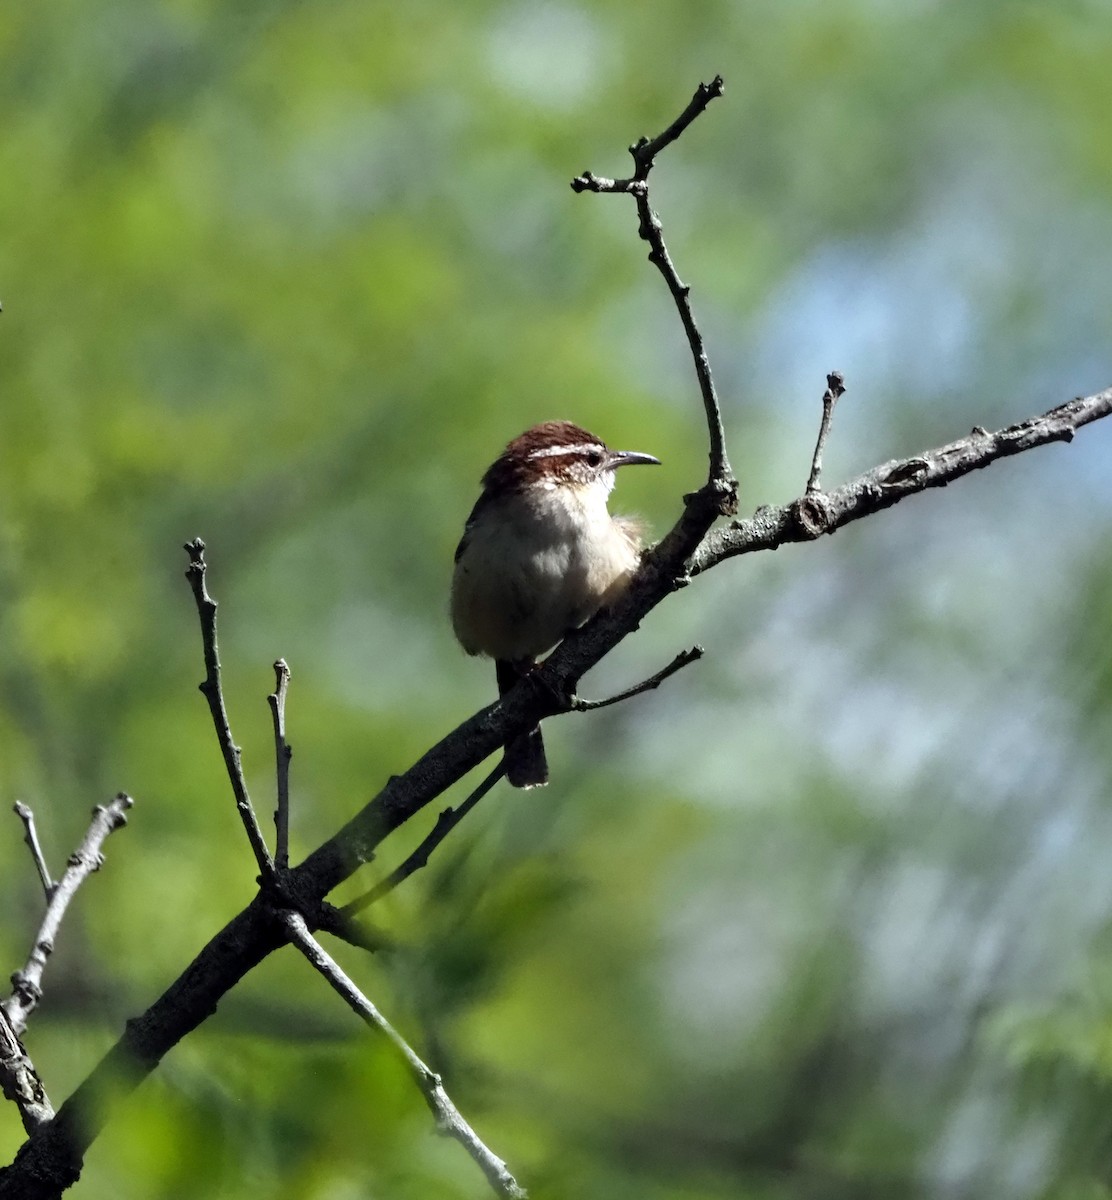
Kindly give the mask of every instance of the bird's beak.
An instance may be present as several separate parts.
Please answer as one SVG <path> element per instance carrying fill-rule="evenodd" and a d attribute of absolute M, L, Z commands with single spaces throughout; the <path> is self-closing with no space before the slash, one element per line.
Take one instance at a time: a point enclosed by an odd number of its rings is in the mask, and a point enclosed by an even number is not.
<path fill-rule="evenodd" d="M 650 464 L 661 465 L 660 460 L 653 456 L 645 453 L 629 451 L 612 451 L 609 455 L 607 466 L 611 469 L 627 465 Z"/>

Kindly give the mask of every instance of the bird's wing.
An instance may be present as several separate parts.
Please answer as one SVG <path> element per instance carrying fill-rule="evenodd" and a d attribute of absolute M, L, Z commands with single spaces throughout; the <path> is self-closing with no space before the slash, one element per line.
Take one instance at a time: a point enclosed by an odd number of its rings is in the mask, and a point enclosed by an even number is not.
<path fill-rule="evenodd" d="M 473 529 L 480 514 L 489 501 L 488 493 L 484 491 L 479 497 L 472 509 L 466 521 L 464 531 L 454 555 L 454 563 L 459 562 L 467 547 Z"/>

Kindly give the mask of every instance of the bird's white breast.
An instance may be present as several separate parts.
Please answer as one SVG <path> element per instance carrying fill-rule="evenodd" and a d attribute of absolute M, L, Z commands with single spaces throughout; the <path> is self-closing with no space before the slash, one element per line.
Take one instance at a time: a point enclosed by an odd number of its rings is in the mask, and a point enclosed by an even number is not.
<path fill-rule="evenodd" d="M 457 636 L 467 652 L 512 660 L 532 658 L 542 653 L 620 594 L 637 566 L 639 540 L 632 524 L 612 519 L 605 505 L 612 477 L 583 485 L 538 486 L 488 502 L 477 514 L 456 567 L 452 593 L 452 621 Z"/>

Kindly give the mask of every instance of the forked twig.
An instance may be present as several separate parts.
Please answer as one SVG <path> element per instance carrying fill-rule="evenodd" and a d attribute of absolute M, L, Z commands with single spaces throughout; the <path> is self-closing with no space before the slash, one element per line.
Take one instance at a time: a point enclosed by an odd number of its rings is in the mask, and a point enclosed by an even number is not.
<path fill-rule="evenodd" d="M 241 751 L 233 739 L 222 690 L 216 623 L 217 603 L 208 593 L 205 580 L 207 567 L 204 557 L 205 544 L 199 537 L 184 546 L 190 561 L 185 574 L 193 591 L 201 627 L 206 677 L 199 687 L 208 702 L 218 740 L 239 813 L 261 873 L 266 877 L 273 875 L 274 865 L 267 848 L 250 799 L 242 768 Z"/>
<path fill-rule="evenodd" d="M 47 907 L 26 964 L 12 975 L 13 993 L 0 1007 L 0 1089 L 5 1098 L 16 1104 L 26 1133 L 33 1134 L 53 1118 L 54 1111 L 42 1082 L 20 1039 L 30 1016 L 42 996 L 42 978 L 62 920 L 81 883 L 103 863 L 102 845 L 112 832 L 126 824 L 126 813 L 132 804 L 131 798 L 120 792 L 108 805 L 95 807 L 90 825 L 81 843 L 68 860 L 67 867 L 58 881 L 52 880 L 39 842 L 31 809 L 18 801 L 14 807 L 25 827 L 25 839 L 30 849 L 46 897 Z"/>
<path fill-rule="evenodd" d="M 495 1192 L 512 1200 L 525 1200 L 527 1194 L 518 1184 L 504 1162 L 485 1145 L 449 1097 L 438 1074 L 432 1071 L 315 939 L 300 915 L 286 909 L 281 915 L 290 940 L 349 1006 L 369 1027 L 385 1036 L 406 1066 L 434 1116 L 439 1131 L 459 1142 L 481 1169 Z"/>
<path fill-rule="evenodd" d="M 62 920 L 69 905 L 81 883 L 93 872 L 99 869 L 103 861 L 102 846 L 109 835 L 127 823 L 126 814 L 133 802 L 127 794 L 120 793 L 106 805 L 97 805 L 93 810 L 92 820 L 82 842 L 69 858 L 66 869 L 51 890 L 49 901 L 26 964 L 12 975 L 13 993 L 2 1005 L 17 1037 L 24 1032 L 28 1018 L 40 1000 L 42 993 L 42 978 Z"/>
<path fill-rule="evenodd" d="M 575 192 L 624 193 L 633 195 L 639 216 L 639 237 L 650 245 L 649 259 L 659 270 L 673 298 L 691 350 L 706 417 L 709 439 L 709 469 L 705 491 L 719 515 L 731 515 L 737 511 L 737 487 L 727 455 L 721 409 L 702 336 L 695 319 L 690 302 L 690 288 L 681 281 L 665 244 L 660 220 L 650 204 L 649 177 L 657 153 L 676 140 L 713 100 L 724 93 L 722 76 L 716 76 L 710 84 L 700 84 L 690 102 L 677 119 L 654 139 L 641 138 L 629 148 L 635 164 L 634 176 L 624 179 L 610 179 L 585 172 L 570 182 Z"/>

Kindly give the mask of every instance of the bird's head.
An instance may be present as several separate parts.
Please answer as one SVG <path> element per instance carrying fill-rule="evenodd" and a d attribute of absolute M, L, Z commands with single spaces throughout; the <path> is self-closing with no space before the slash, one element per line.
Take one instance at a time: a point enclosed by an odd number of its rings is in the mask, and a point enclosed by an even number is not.
<path fill-rule="evenodd" d="M 565 487 L 583 488 L 598 484 L 608 493 L 614 486 L 614 472 L 623 465 L 658 464 L 660 460 L 646 453 L 610 449 L 599 437 L 568 421 L 549 421 L 534 426 L 512 440 L 483 478 L 484 490 L 494 494 L 513 494 L 536 488 L 550 490 Z"/>

